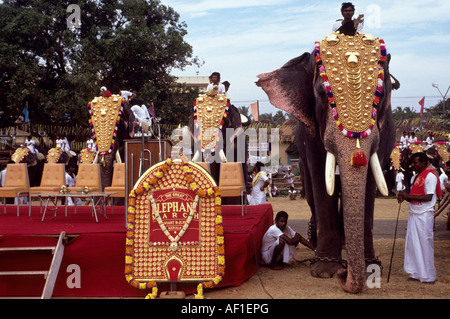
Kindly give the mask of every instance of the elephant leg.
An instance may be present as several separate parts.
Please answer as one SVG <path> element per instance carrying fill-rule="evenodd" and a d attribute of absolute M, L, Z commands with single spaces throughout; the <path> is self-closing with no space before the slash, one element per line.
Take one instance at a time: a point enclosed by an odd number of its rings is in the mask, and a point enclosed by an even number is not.
<path fill-rule="evenodd" d="M 340 232 L 338 210 L 338 200 L 339 190 L 337 187 L 334 195 L 330 196 L 326 193 L 325 180 L 325 153 L 316 147 L 321 143 L 314 140 L 312 143 L 308 143 L 303 154 L 310 154 L 304 162 L 305 172 L 305 193 L 313 215 L 312 220 L 316 228 L 317 243 L 316 245 L 316 256 L 310 266 L 310 272 L 313 277 L 326 278 L 330 278 L 342 267 L 340 263 L 341 257 L 341 243 L 342 233 Z"/>
<path fill-rule="evenodd" d="M 368 181 L 366 188 L 365 208 L 364 225 L 364 253 L 366 265 L 366 269 L 368 269 L 368 266 L 372 264 L 376 264 L 381 267 L 381 261 L 376 258 L 373 242 L 373 231 L 374 209 L 374 204 L 376 193 L 376 189 L 375 182 L 373 176 L 371 172 L 369 172 Z M 370 275 L 371 273 L 366 274 Z"/>

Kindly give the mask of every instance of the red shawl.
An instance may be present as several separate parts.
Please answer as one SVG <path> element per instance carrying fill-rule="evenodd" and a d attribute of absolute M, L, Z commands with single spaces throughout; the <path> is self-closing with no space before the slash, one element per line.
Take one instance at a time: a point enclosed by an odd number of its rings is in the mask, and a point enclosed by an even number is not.
<path fill-rule="evenodd" d="M 425 180 L 429 173 L 431 173 L 435 175 L 437 179 L 436 189 L 436 193 L 439 198 L 443 197 L 442 196 L 442 192 L 440 184 L 439 178 L 436 174 L 432 169 L 426 169 L 416 177 L 410 192 L 410 195 L 415 195 L 420 196 L 425 195 Z M 411 201 L 411 203 L 416 203 L 418 202 Z"/>

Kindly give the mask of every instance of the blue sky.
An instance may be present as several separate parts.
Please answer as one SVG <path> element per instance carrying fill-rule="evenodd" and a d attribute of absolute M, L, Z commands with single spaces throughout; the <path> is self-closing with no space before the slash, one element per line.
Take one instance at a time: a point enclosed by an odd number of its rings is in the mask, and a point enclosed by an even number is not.
<path fill-rule="evenodd" d="M 207 76 L 214 71 L 220 72 L 223 80 L 227 80 L 231 83 L 230 96 L 236 106 L 248 106 L 256 100 L 260 100 L 260 113 L 273 113 L 278 110 L 271 106 L 265 93 L 254 84 L 257 79 L 257 75 L 275 70 L 294 57 L 313 50 L 314 42 L 322 39 L 331 32 L 331 27 L 335 20 L 341 18 L 340 9 L 342 1 L 246 0 L 201 1 L 161 0 L 162 4 L 171 7 L 180 14 L 180 20 L 186 22 L 188 33 L 185 39 L 193 48 L 194 54 L 206 63 L 200 68 L 188 68 L 183 71 L 174 70 L 172 75 L 181 76 Z M 438 83 L 443 95 L 450 85 L 450 1 L 446 0 L 381 0 L 379 1 L 352 1 L 356 8 L 356 15 L 363 12 L 366 18 L 364 32 L 384 39 L 391 57 L 390 71 L 401 83 L 401 88 L 392 95 L 392 107 L 407 106 L 419 110 L 418 101 L 425 95 L 425 107 L 435 106 L 442 98 L 438 90 L 431 86 L 432 82 Z"/>

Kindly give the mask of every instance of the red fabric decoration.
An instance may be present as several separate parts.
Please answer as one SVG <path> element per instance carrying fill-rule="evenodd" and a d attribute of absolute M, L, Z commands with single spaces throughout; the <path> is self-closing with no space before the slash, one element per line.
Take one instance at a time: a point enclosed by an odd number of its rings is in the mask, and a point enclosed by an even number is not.
<path fill-rule="evenodd" d="M 357 150 L 353 152 L 351 161 L 351 165 L 355 167 L 363 167 L 367 166 L 367 160 L 366 156 L 364 152 L 360 150 Z"/>

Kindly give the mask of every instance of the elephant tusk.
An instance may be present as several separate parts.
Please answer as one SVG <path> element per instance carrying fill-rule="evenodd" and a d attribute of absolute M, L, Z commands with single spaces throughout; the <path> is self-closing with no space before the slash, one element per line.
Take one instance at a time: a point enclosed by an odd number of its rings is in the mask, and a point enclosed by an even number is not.
<path fill-rule="evenodd" d="M 98 162 L 98 154 L 97 152 L 93 161 L 94 164 L 97 164 Z"/>
<path fill-rule="evenodd" d="M 335 175 L 336 159 L 335 157 L 332 153 L 328 152 L 327 153 L 325 171 L 325 177 L 326 187 L 327 193 L 331 196 L 333 195 L 335 187 Z"/>
<path fill-rule="evenodd" d="M 116 154 L 115 158 L 116 156 L 116 162 L 118 163 L 122 163 L 121 157 L 118 151 L 117 150 Z"/>
<path fill-rule="evenodd" d="M 376 183 L 377 186 L 382 195 L 387 197 L 389 194 L 385 179 L 382 170 L 379 160 L 378 156 L 375 152 L 371 157 L 370 160 L 370 164 Z"/>
<path fill-rule="evenodd" d="M 193 158 L 192 161 L 193 162 L 195 163 L 198 162 L 198 161 L 200 157 L 200 155 L 198 149 L 195 153 Z"/>
<path fill-rule="evenodd" d="M 220 149 L 219 154 L 221 161 L 225 163 L 227 162 L 227 159 L 223 150 L 224 149 Z"/>

